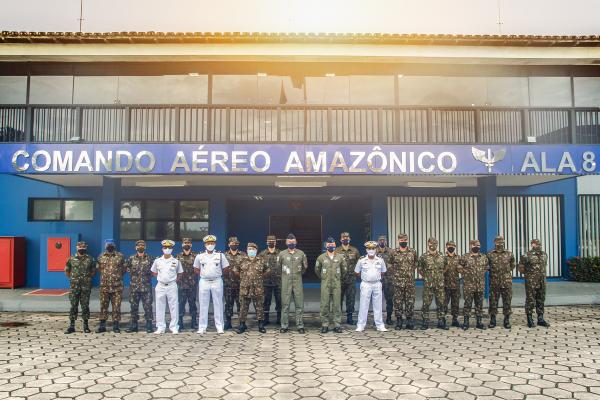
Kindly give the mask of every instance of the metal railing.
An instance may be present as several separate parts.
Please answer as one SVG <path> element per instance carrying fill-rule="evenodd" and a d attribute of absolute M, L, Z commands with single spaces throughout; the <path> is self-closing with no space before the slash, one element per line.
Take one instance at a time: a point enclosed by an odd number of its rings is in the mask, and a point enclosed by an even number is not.
<path fill-rule="evenodd" d="M 457 107 L 320 105 L 192 105 L 0 105 L 0 142 L 135 142 L 263 143 L 267 142 L 288 143 L 495 143 L 578 143 L 587 144 L 600 143 L 600 108 L 537 108 Z"/>

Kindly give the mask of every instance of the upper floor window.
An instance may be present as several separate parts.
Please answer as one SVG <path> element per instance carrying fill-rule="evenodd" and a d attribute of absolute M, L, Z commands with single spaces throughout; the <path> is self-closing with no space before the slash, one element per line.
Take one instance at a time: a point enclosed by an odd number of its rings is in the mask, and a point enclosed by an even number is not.
<path fill-rule="evenodd" d="M 29 221 L 93 221 L 93 200 L 67 199 L 29 199 Z"/>

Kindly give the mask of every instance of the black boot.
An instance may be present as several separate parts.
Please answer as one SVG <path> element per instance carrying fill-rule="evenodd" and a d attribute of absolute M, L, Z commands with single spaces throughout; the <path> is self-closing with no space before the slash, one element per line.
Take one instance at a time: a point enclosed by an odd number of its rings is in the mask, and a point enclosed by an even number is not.
<path fill-rule="evenodd" d="M 64 333 L 66 334 L 70 334 L 75 332 L 75 320 L 72 320 L 71 318 L 69 326 L 65 331 Z"/>
<path fill-rule="evenodd" d="M 421 330 L 427 330 L 429 327 L 429 321 L 425 319 L 422 322 L 421 326 Z"/>
<path fill-rule="evenodd" d="M 113 321 L 113 332 L 116 333 L 120 333 L 120 325 L 119 321 Z"/>
<path fill-rule="evenodd" d="M 152 333 L 153 331 L 153 321 L 151 320 L 147 320 L 146 323 L 146 332 L 148 333 Z"/>
<path fill-rule="evenodd" d="M 393 324 L 392 317 L 390 312 L 388 312 L 387 315 L 385 323 L 387 325 L 391 325 Z"/>
<path fill-rule="evenodd" d="M 247 331 L 247 327 L 245 323 L 240 323 L 240 324 L 237 330 L 236 331 L 237 334 L 241 334 Z"/>
<path fill-rule="evenodd" d="M 353 313 L 347 313 L 347 324 L 350 325 L 354 325 L 356 324 L 354 320 L 353 319 Z"/>
<path fill-rule="evenodd" d="M 463 330 L 468 330 L 469 328 L 469 316 L 464 316 L 464 321 L 462 327 Z"/>
<path fill-rule="evenodd" d="M 401 317 L 397 317 L 397 321 L 396 323 L 395 330 L 400 330 L 402 329 L 402 325 L 403 321 Z M 407 327 L 408 329 L 408 326 Z"/>
<path fill-rule="evenodd" d="M 546 328 L 550 327 L 550 324 L 546 321 L 544 319 L 543 314 L 538 314 L 537 323 L 538 326 L 546 327 Z"/>
<path fill-rule="evenodd" d="M 496 315 L 494 314 L 495 315 L 490 315 L 490 321 L 488 327 L 491 328 L 495 328 L 496 326 Z"/>
<path fill-rule="evenodd" d="M 84 333 L 91 333 L 91 331 L 89 327 L 88 320 L 83 320 L 83 329 Z"/>
<path fill-rule="evenodd" d="M 96 333 L 102 333 L 106 332 L 106 321 L 104 320 L 100 320 L 99 322 L 99 326 L 96 331 Z"/>
<path fill-rule="evenodd" d="M 258 326 L 258 331 L 261 333 L 266 333 L 266 330 L 264 325 L 264 321 L 259 321 Z"/>
<path fill-rule="evenodd" d="M 329 332 L 327 331 L 329 330 L 328 327 L 324 326 L 322 327 L 320 332 L 324 334 Z"/>
<path fill-rule="evenodd" d="M 276 316 L 276 324 L 279 325 L 281 324 L 281 311 L 277 311 Z"/>
<path fill-rule="evenodd" d="M 482 317 L 476 317 L 476 329 L 484 330 L 486 329 L 482 321 Z"/>
<path fill-rule="evenodd" d="M 182 332 L 184 329 L 184 323 L 183 321 L 184 315 L 181 315 L 180 313 L 178 321 L 178 326 L 179 332 Z"/>
<path fill-rule="evenodd" d="M 407 318 L 406 329 L 410 330 L 414 330 L 415 328 L 414 322 L 412 318 L 408 319 Z"/>
<path fill-rule="evenodd" d="M 336 333 L 342 333 L 342 328 L 339 326 L 335 327 L 334 327 L 333 331 Z"/>
<path fill-rule="evenodd" d="M 198 324 L 197 315 L 192 315 L 191 318 L 191 326 L 190 326 L 193 331 L 196 331 L 198 328 Z"/>
<path fill-rule="evenodd" d="M 504 318 L 504 322 L 503 325 L 505 329 L 511 329 L 510 318 L 507 314 Z"/>
<path fill-rule="evenodd" d="M 438 321 L 437 328 L 444 330 L 448 330 L 450 328 L 447 326 L 446 319 L 444 318 L 440 318 Z"/>
<path fill-rule="evenodd" d="M 224 326 L 224 330 L 228 330 L 232 329 L 231 321 L 231 317 L 226 317 L 225 323 Z"/>
<path fill-rule="evenodd" d="M 129 329 L 128 327 L 125 332 L 128 333 L 137 333 L 138 331 L 138 322 L 132 320 L 130 323 Z"/>
<path fill-rule="evenodd" d="M 527 325 L 530 329 L 531 328 L 535 327 L 535 324 L 533 318 L 531 314 L 527 314 Z"/>
<path fill-rule="evenodd" d="M 269 312 L 264 312 L 263 317 L 264 325 L 268 325 L 270 323 L 269 316 Z"/>
<path fill-rule="evenodd" d="M 457 317 L 453 315 L 451 325 L 453 327 L 461 327 L 460 323 L 459 322 Z"/>

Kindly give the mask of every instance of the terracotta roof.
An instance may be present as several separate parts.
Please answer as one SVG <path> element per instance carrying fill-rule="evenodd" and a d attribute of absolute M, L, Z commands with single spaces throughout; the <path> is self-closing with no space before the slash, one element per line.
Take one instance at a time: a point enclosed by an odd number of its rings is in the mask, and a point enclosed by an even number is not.
<path fill-rule="evenodd" d="M 398 34 L 376 33 L 279 33 L 257 32 L 109 32 L 102 33 L 74 32 L 29 32 L 1 31 L 0 36 L 0 43 L 58 43 L 62 44 L 79 43 L 128 43 L 143 44 L 166 43 L 300 43 L 349 44 L 383 44 L 406 45 L 450 45 L 473 46 L 518 46 L 541 47 L 600 47 L 600 35 L 586 36 L 551 36 L 529 35 L 463 35 L 441 34 Z"/>

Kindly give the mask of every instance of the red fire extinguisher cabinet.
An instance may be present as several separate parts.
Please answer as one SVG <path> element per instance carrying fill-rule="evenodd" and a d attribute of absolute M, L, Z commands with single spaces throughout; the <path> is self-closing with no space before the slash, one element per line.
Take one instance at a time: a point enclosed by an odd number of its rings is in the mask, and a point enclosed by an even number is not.
<path fill-rule="evenodd" d="M 25 259 L 25 237 L 0 237 L 0 288 L 13 288 L 20 287 L 25 285 L 25 272 L 26 268 Z"/>

